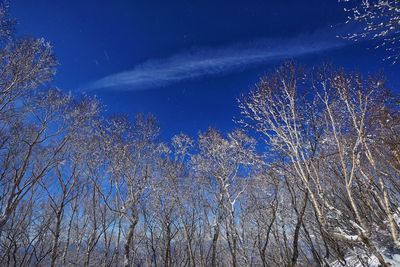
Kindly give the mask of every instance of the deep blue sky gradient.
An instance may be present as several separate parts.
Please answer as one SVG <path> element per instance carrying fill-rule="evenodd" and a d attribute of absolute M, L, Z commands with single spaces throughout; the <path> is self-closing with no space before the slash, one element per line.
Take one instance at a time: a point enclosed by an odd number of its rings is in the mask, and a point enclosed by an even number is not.
<path fill-rule="evenodd" d="M 276 44 L 297 36 L 321 32 L 334 33 L 336 28 L 350 27 L 343 24 L 346 18 L 342 5 L 335 0 L 295 0 L 199 1 L 181 0 L 139 1 L 117 0 L 112 1 L 96 0 L 70 0 L 66 1 L 46 0 L 10 0 L 11 15 L 19 21 L 17 28 L 20 35 L 31 35 L 44 38 L 52 43 L 60 64 L 54 84 L 64 90 L 83 91 L 88 84 L 109 75 L 132 69 L 149 60 L 168 58 L 174 55 L 189 51 L 218 48 L 268 39 L 274 39 Z M 232 130 L 235 126 L 231 119 L 240 115 L 236 100 L 242 93 L 246 93 L 262 74 L 272 70 L 282 59 L 255 66 L 245 67 L 233 72 L 210 76 L 199 77 L 193 80 L 179 82 L 160 87 L 148 88 L 144 90 L 121 90 L 115 89 L 89 91 L 89 94 L 96 94 L 106 106 L 109 114 L 124 113 L 132 116 L 138 112 L 152 112 L 161 123 L 163 138 L 169 138 L 173 135 L 182 131 L 193 135 L 212 126 L 225 131 Z M 384 69 L 394 90 L 400 85 L 399 65 L 392 65 L 381 60 L 385 55 L 384 51 L 368 50 L 372 42 L 359 44 L 349 43 L 342 47 L 300 56 L 294 59 L 302 65 L 311 66 L 328 59 L 336 65 L 369 73 Z"/>

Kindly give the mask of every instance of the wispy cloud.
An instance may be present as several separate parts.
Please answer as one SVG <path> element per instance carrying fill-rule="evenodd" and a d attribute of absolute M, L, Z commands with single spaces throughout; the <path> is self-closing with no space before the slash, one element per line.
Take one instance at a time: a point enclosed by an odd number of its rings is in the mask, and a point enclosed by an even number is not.
<path fill-rule="evenodd" d="M 110 89 L 113 90 L 144 90 L 152 88 L 161 87 L 180 82 L 201 78 L 207 76 L 221 75 L 235 72 L 269 63 L 273 61 L 297 57 L 309 54 L 317 53 L 340 47 L 344 45 L 344 41 L 336 38 L 336 34 L 331 31 L 322 31 L 311 34 L 303 34 L 293 38 L 261 40 L 215 48 L 192 49 L 191 51 L 176 54 L 164 59 L 152 59 L 134 67 L 133 69 L 110 75 L 93 82 L 86 87 L 86 90 Z"/>

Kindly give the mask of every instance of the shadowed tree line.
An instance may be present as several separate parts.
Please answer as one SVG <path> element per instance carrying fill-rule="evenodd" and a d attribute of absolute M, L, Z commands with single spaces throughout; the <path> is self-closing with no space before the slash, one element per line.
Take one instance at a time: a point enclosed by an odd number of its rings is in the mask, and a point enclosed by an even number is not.
<path fill-rule="evenodd" d="M 157 121 L 152 115 L 138 115 L 132 122 L 123 116 L 107 117 L 103 115 L 101 103 L 93 97 L 72 95 L 57 89 L 48 88 L 57 66 L 51 46 L 42 39 L 15 37 L 14 22 L 7 17 L 6 8 L 2 7 L 0 13 L 0 266 L 346 266 L 350 254 L 362 264 L 368 264 L 368 257 L 374 257 L 383 266 L 389 266 L 390 254 L 400 253 L 399 225 L 400 221 L 400 130 L 399 99 L 387 90 L 383 76 L 367 77 L 325 65 L 311 71 L 304 70 L 292 63 L 285 63 L 273 72 L 261 78 L 255 87 L 240 99 L 241 118 L 237 122 L 238 129 L 226 134 L 212 128 L 193 138 L 183 134 L 175 135 L 169 143 L 160 141 Z"/>

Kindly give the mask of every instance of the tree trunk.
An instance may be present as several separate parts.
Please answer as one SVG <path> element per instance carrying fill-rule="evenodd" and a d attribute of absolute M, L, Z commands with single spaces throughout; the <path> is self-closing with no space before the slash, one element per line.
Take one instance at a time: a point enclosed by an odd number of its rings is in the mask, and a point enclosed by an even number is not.
<path fill-rule="evenodd" d="M 57 213 L 56 218 L 56 226 L 54 234 L 54 238 L 53 242 L 51 260 L 51 267 L 54 267 L 56 264 L 56 262 L 58 255 L 59 240 L 61 229 L 61 224 L 63 212 L 63 206 L 61 206 Z"/>
<path fill-rule="evenodd" d="M 293 251 L 290 265 L 288 266 L 292 267 L 296 266 L 299 253 L 298 250 L 298 243 L 300 232 L 301 227 L 303 222 L 303 218 L 306 210 L 308 197 L 308 192 L 307 190 L 304 196 L 303 203 L 299 214 L 298 215 L 297 223 L 295 229 L 293 241 Z M 295 208 L 296 212 L 297 214 L 297 208 Z"/>
<path fill-rule="evenodd" d="M 128 230 L 124 246 L 124 261 L 123 266 L 125 267 L 129 267 L 131 263 L 130 254 L 131 246 L 130 248 L 133 239 L 135 228 L 135 227 L 137 223 L 137 219 L 135 217 L 131 222 L 131 223 Z"/>
<path fill-rule="evenodd" d="M 62 265 L 65 266 L 66 264 L 66 260 L 68 253 L 69 245 L 70 243 L 71 233 L 73 221 L 77 208 L 77 200 L 76 200 L 73 207 L 71 216 L 69 221 L 67 233 L 67 238 L 63 253 L 62 260 Z"/>
<path fill-rule="evenodd" d="M 215 230 L 212 242 L 212 248 L 211 263 L 211 267 L 216 267 L 216 256 L 217 244 L 219 236 L 219 225 L 215 226 Z"/>

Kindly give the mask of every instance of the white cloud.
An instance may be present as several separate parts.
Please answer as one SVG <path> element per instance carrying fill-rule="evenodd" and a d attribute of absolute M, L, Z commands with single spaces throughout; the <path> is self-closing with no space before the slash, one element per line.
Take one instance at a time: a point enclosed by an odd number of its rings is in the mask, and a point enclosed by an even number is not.
<path fill-rule="evenodd" d="M 164 59 L 152 59 L 134 67 L 133 69 L 109 75 L 91 83 L 85 88 L 88 90 L 108 89 L 111 90 L 144 90 L 168 85 L 179 82 L 203 78 L 201 77 L 220 75 L 231 73 L 272 62 L 272 61 L 298 57 L 304 55 L 316 53 L 340 47 L 344 45 L 344 41 L 337 39 L 335 34 L 329 31 L 322 31 L 311 34 L 304 34 L 293 38 L 281 39 L 259 40 L 255 42 L 251 42 L 215 48 L 192 49 L 191 51 L 176 54 Z"/>

